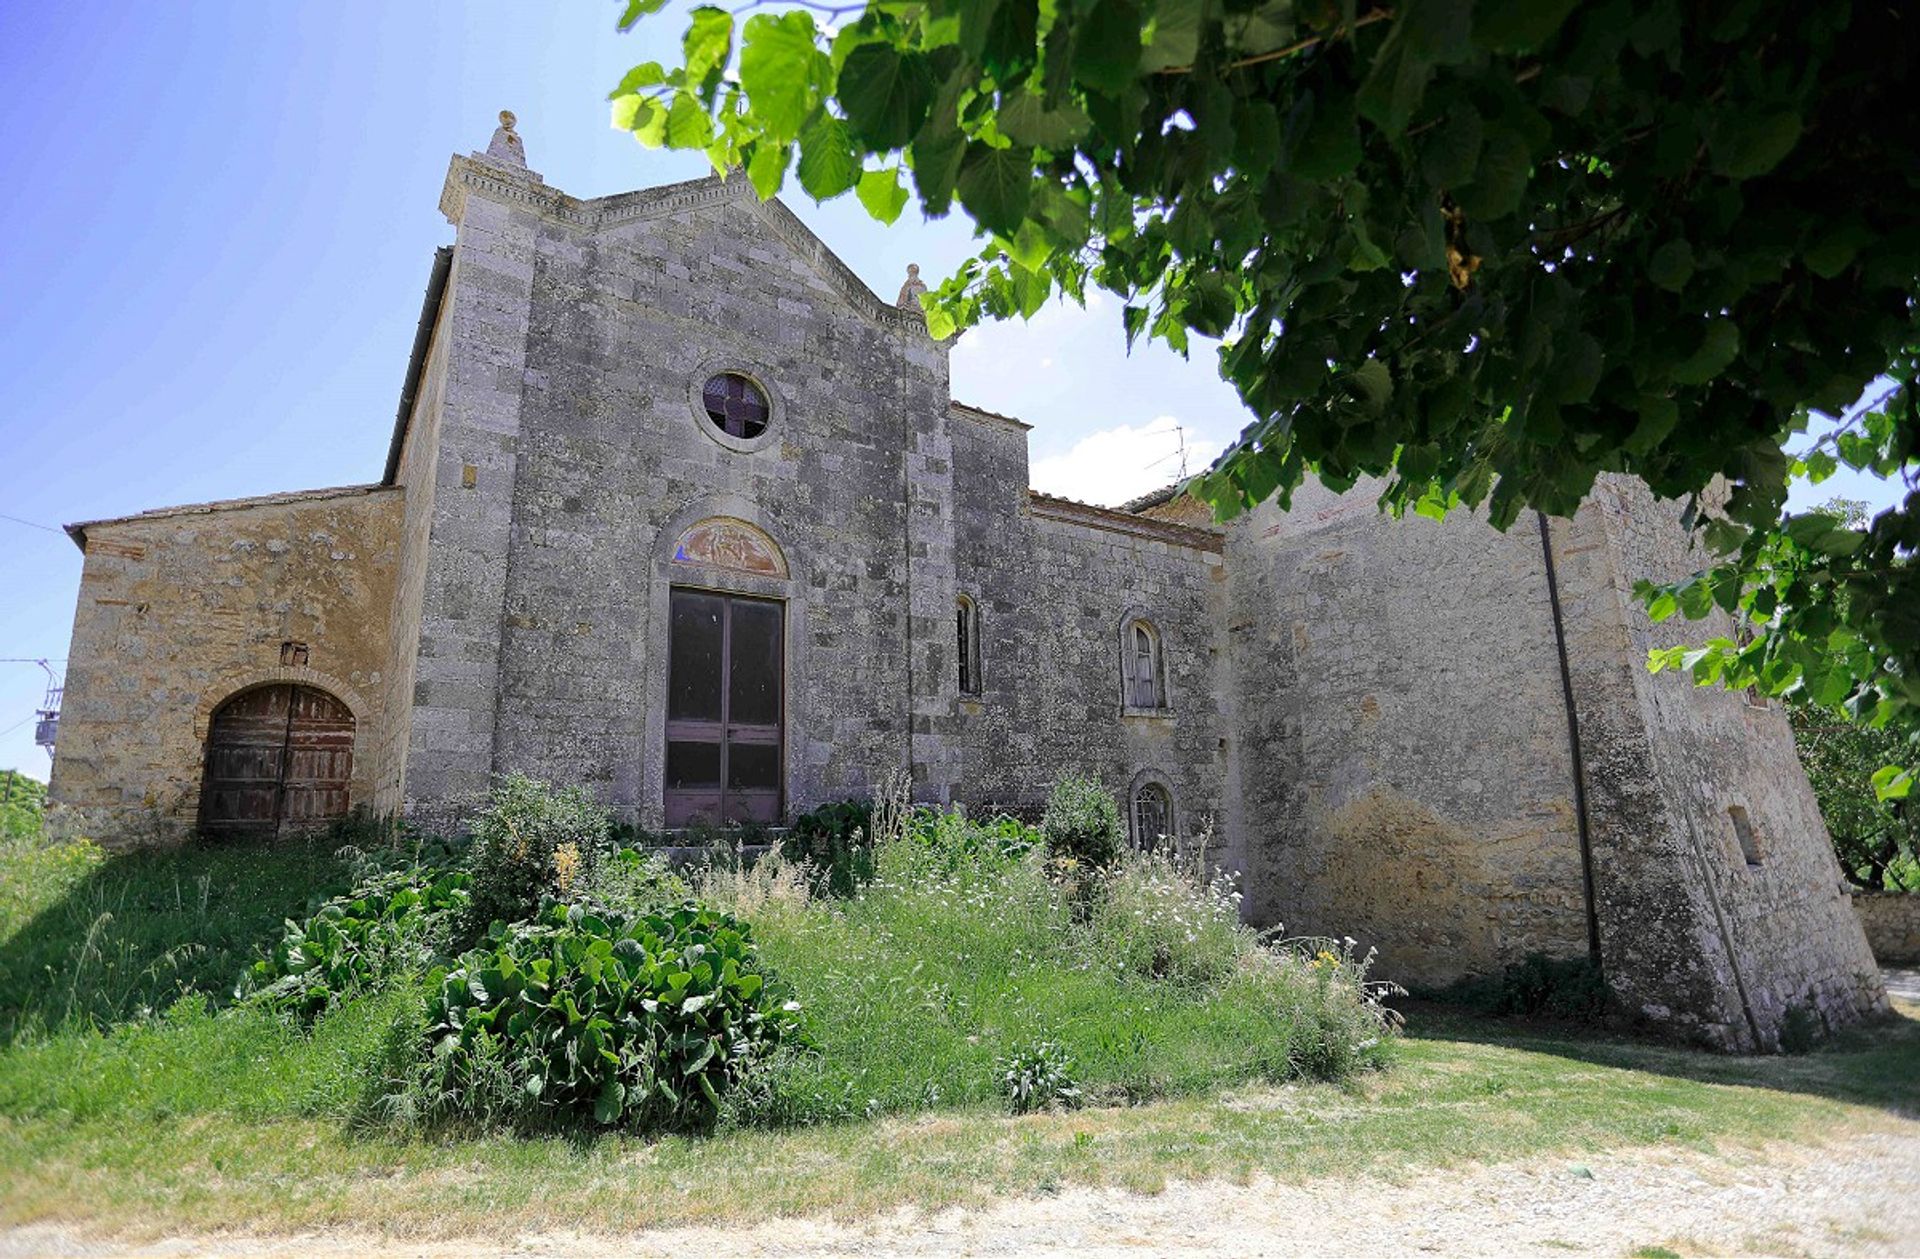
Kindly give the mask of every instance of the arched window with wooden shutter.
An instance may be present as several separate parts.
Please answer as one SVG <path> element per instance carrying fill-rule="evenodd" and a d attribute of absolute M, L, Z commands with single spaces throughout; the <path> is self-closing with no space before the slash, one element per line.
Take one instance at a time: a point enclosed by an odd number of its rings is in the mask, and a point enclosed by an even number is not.
<path fill-rule="evenodd" d="M 1158 709 L 1166 707 L 1166 689 L 1164 679 L 1161 637 L 1151 622 L 1139 616 L 1128 619 L 1122 637 L 1122 667 L 1124 703 L 1130 709 Z"/>

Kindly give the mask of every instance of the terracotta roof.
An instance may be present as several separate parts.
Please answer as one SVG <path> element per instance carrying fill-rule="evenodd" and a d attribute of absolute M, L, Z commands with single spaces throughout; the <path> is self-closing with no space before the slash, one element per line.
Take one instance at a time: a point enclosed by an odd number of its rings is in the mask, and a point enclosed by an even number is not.
<path fill-rule="evenodd" d="M 1177 481 L 1159 489 L 1137 497 L 1122 504 L 1118 510 L 1128 512 L 1140 512 L 1165 504 L 1179 495 L 1185 482 Z"/>
<path fill-rule="evenodd" d="M 1028 489 L 1029 508 L 1035 515 L 1133 535 L 1200 550 L 1218 552 L 1223 551 L 1224 533 L 1218 530 L 1179 524 L 1118 509 L 1102 507 Z"/>

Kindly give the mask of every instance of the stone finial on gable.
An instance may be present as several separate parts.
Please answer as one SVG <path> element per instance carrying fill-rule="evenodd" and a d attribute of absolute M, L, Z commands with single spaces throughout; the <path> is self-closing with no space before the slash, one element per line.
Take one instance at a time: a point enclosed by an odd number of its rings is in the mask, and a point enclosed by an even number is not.
<path fill-rule="evenodd" d="M 502 110 L 499 114 L 499 126 L 494 132 L 485 154 L 488 159 L 506 165 L 525 169 L 527 165 L 522 138 L 515 132 L 516 118 L 512 111 Z"/>
<path fill-rule="evenodd" d="M 918 264 L 909 264 L 907 268 L 907 277 L 900 289 L 896 301 L 896 306 L 901 309 L 919 312 L 921 308 L 919 297 L 928 290 L 928 286 L 919 278 L 920 269 Z"/>

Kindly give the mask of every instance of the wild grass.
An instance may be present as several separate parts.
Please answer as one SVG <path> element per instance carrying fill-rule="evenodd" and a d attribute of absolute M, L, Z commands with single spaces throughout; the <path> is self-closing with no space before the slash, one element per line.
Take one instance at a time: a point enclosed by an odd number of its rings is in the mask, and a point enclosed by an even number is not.
<path fill-rule="evenodd" d="M 764 860 L 744 876 L 723 869 L 700 879 L 702 896 L 751 918 L 765 961 L 800 994 L 813 1053 L 788 1057 L 772 1081 L 765 1109 L 776 1122 L 802 1123 L 996 1101 L 1005 1091 L 1003 1063 L 1049 1041 L 1063 1049 L 1074 1085 L 1093 1104 L 1137 1102 L 1253 1082 L 1336 1077 L 1385 1063 L 1392 1049 L 1377 1010 L 1363 999 L 1357 962 L 1261 948 L 1222 893 L 1201 894 L 1161 859 L 1142 856 L 1116 867 L 1101 888 L 1074 889 L 1049 878 L 1038 850 L 1015 856 L 941 840 L 924 821 L 922 833 L 878 845 L 875 879 L 857 899 L 811 899 L 806 874 L 776 859 Z"/>
<path fill-rule="evenodd" d="M 333 840 L 293 840 L 274 845 L 199 846 L 112 854 L 87 841 L 48 843 L 33 837 L 0 842 L 0 1045 L 64 1027 L 105 1028 L 160 1012 L 183 995 L 198 992 L 223 1002 L 241 971 L 289 917 L 303 916 L 311 898 L 343 892 L 350 876 Z"/>
<path fill-rule="evenodd" d="M 777 861 L 696 873 L 702 896 L 749 915 L 767 959 L 799 990 L 816 1052 L 783 1060 L 758 1086 L 756 1122 L 703 1138 L 427 1136 L 369 1120 L 396 1029 L 414 1026 L 421 994 L 408 987 L 350 998 L 306 1028 L 263 1010 L 219 1006 L 235 975 L 313 895 L 339 892 L 348 872 L 324 847 L 191 849 L 114 858 L 89 847 L 24 845 L 0 853 L 0 941 L 8 1035 L 0 1043 L 0 1223 L 78 1219 L 147 1236 L 172 1228 L 300 1229 L 374 1220 L 401 1234 L 498 1235 L 501 1229 L 574 1227 L 609 1232 L 655 1224 L 825 1210 L 852 1215 L 913 1203 L 932 1208 L 1081 1183 L 1153 1190 L 1173 1178 L 1342 1175 L 1661 1144 L 1733 1147 L 1895 1121 L 1920 1109 L 1920 1026 L 1907 1014 L 1793 1059 L 1734 1059 L 1414 1008 L 1410 1037 L 1377 1043 L 1337 946 L 1268 951 L 1240 929 L 1221 891 L 1199 896 L 1166 864 L 1140 860 L 1111 874 L 1099 894 L 1048 878 L 1038 856 L 925 842 L 880 846 L 875 883 L 857 900 L 816 899 L 804 871 Z M 1056 1045 L 1086 1106 L 1013 1117 L 1003 1093 L 1006 1062 L 1031 1062 L 1042 1042 Z M 1393 1071 L 1354 1070 L 1391 1052 Z M 634 887 L 658 885 L 657 871 L 634 871 Z M 207 947 L 163 962 L 184 941 Z M 1324 1046 L 1356 1058 L 1316 1060 Z"/>

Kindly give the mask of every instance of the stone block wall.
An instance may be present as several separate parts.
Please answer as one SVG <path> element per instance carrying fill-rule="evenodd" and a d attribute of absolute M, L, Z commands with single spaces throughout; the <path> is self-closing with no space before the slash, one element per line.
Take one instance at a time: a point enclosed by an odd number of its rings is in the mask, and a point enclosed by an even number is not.
<path fill-rule="evenodd" d="M 413 731 L 413 716 L 431 530 L 438 486 L 436 476 L 450 347 L 451 326 L 444 301 L 439 308 L 394 472 L 394 481 L 407 489 L 399 542 L 389 633 L 394 655 L 386 676 L 382 703 L 386 714 L 378 756 L 374 808 L 384 816 L 407 811 L 406 772 Z"/>
<path fill-rule="evenodd" d="M 922 801 L 1035 806 L 1062 772 L 1097 773 L 1123 803 L 1144 780 L 1167 788 L 1182 832 L 1214 827 L 1216 861 L 1242 874 L 1248 917 L 1299 934 L 1353 935 L 1399 981 L 1434 987 L 1535 954 L 1599 956 L 1614 987 L 1645 1018 L 1725 1048 L 1770 1048 L 1789 1010 L 1813 1009 L 1834 1026 L 1885 1006 L 1884 993 L 1778 710 L 1644 670 L 1648 647 L 1730 631 L 1726 622 L 1650 626 L 1630 585 L 1696 567 L 1671 508 L 1624 482 L 1604 481 L 1575 519 L 1494 531 L 1474 518 L 1386 520 L 1369 485 L 1340 496 L 1309 486 L 1286 514 L 1268 504 L 1220 531 L 1190 499 L 1160 501 L 1147 516 L 1089 507 L 1029 491 L 1026 425 L 950 401 L 947 355 L 917 313 L 882 302 L 783 207 L 713 178 L 583 202 L 552 189 L 506 154 L 453 160 L 441 204 L 457 232 L 388 487 L 359 487 L 179 509 L 76 528 L 87 550 L 52 795 L 115 834 L 192 824 L 208 715 L 240 688 L 296 680 L 334 693 L 356 716 L 354 799 L 442 822 L 470 807 L 495 772 L 519 771 L 588 787 L 628 821 L 661 824 L 670 590 L 677 585 L 781 600 L 786 610 L 785 812 L 868 792 L 879 775 L 905 768 Z M 710 516 L 744 520 L 780 550 L 782 574 L 676 558 L 682 532 Z M 703 414 L 700 386 L 720 371 L 750 376 L 773 406 L 764 436 L 725 438 Z M 1167 707 L 1139 712 L 1125 703 L 1123 627 L 1138 615 L 1158 632 Z M 978 606 L 982 686 L 960 693 L 954 610 L 962 594 Z M 1873 901 L 1858 911 L 1907 943 L 1913 916 Z M 307 643 L 307 665 L 280 664 L 281 642 Z"/>
<path fill-rule="evenodd" d="M 468 740 L 467 764 L 586 785 L 630 820 L 660 824 L 668 590 L 676 584 L 774 597 L 787 603 L 787 782 L 790 811 L 865 791 L 879 774 L 911 763 L 922 798 L 946 799 L 955 774 L 936 722 L 951 661 L 952 562 L 945 348 L 930 341 L 919 318 L 880 304 L 777 205 L 760 206 L 744 183 L 707 181 L 583 204 L 456 161 L 450 203 L 462 229 L 450 294 L 455 316 L 425 597 L 410 799 L 444 801 L 477 784 L 419 775 L 422 723 Z M 778 581 L 670 562 L 681 531 L 709 515 L 745 519 L 775 539 L 792 574 Z M 701 384 L 722 370 L 749 374 L 774 401 L 773 423 L 763 440 L 721 442 L 698 404 Z M 506 367 L 464 361 L 458 312 L 482 304 L 522 333 L 519 361 Z M 461 292 L 500 238 L 471 233 L 470 224 L 505 214 L 515 225 L 512 274 L 525 280 L 524 297 L 487 277 L 484 300 Z M 462 377 L 480 374 L 489 399 L 504 399 L 509 375 L 517 385 L 511 421 L 460 430 L 455 420 Z M 471 439 L 501 460 L 464 485 L 452 446 Z M 450 655 L 463 666 L 459 688 L 443 692 L 428 662 Z M 475 647 L 475 632 L 493 604 L 498 644 Z"/>
<path fill-rule="evenodd" d="M 270 682 L 298 682 L 326 690 L 352 710 L 356 725 L 352 801 L 374 802 L 392 648 L 388 634 L 405 496 L 400 489 L 364 486 L 167 510 L 75 527 L 85 553 L 50 797 L 75 810 L 85 831 L 108 844 L 185 835 L 197 816 L 204 743 L 213 709 L 239 691 Z M 305 643 L 306 665 L 282 664 L 282 643 Z"/>
<path fill-rule="evenodd" d="M 1882 965 L 1920 966 L 1920 892 L 1855 891 L 1851 895 L 1852 905 L 1876 961 Z"/>
<path fill-rule="evenodd" d="M 1602 953 L 1610 981 L 1634 1011 L 1677 1032 L 1729 1049 L 1771 1048 L 1788 1011 L 1799 1006 L 1838 1026 L 1886 1006 L 1877 971 L 1848 903 L 1838 865 L 1780 709 L 1719 688 L 1698 688 L 1685 675 L 1647 673 L 1647 649 L 1734 633 L 1723 613 L 1700 622 L 1651 623 L 1631 589 L 1638 578 L 1673 579 L 1701 566 L 1678 522 L 1680 505 L 1658 502 L 1638 484 L 1610 477 L 1599 483 L 1573 522 L 1552 522 L 1565 602 L 1576 699 L 1587 756 Z"/>
<path fill-rule="evenodd" d="M 1406 984 L 1433 987 L 1496 970 L 1531 953 L 1584 956 L 1588 937 L 1568 727 L 1539 538 L 1521 527 L 1502 534 L 1464 513 L 1442 521 L 1385 518 L 1376 507 L 1378 485 L 1363 485 L 1339 497 L 1314 484 L 1300 490 L 1290 513 L 1268 504 L 1230 526 L 1227 545 L 1229 670 L 1235 746 L 1227 792 L 1239 802 L 1233 844 L 1246 855 L 1248 916 L 1299 935 L 1349 935 L 1379 953 L 1380 974 Z"/>
<path fill-rule="evenodd" d="M 1024 492 L 1025 433 L 978 419 L 956 426 L 956 541 L 960 589 L 979 603 L 982 687 L 978 697 L 953 696 L 952 741 L 960 750 L 962 795 L 971 804 L 1040 804 L 1054 780 L 1067 771 L 1096 775 L 1124 806 L 1136 784 L 1150 777 L 1168 789 L 1178 831 L 1189 836 L 1210 823 L 1223 841 L 1225 734 L 1219 703 L 1219 618 L 1225 590 L 1218 534 L 1150 521 Z M 1122 700 L 1122 627 L 1130 616 L 1144 617 L 1159 635 L 1167 707 L 1158 713 L 1129 710 Z"/>
<path fill-rule="evenodd" d="M 542 218 L 530 198 L 538 182 L 525 172 L 491 168 L 485 163 L 457 157 L 442 198 L 442 209 L 458 231 L 440 318 L 447 326 L 433 441 L 420 443 L 417 482 L 432 481 L 430 519 L 421 583 L 419 622 L 403 794 L 409 810 L 475 799 L 485 790 L 494 765 L 496 698 L 500 690 L 502 622 L 520 433 L 536 244 Z"/>

